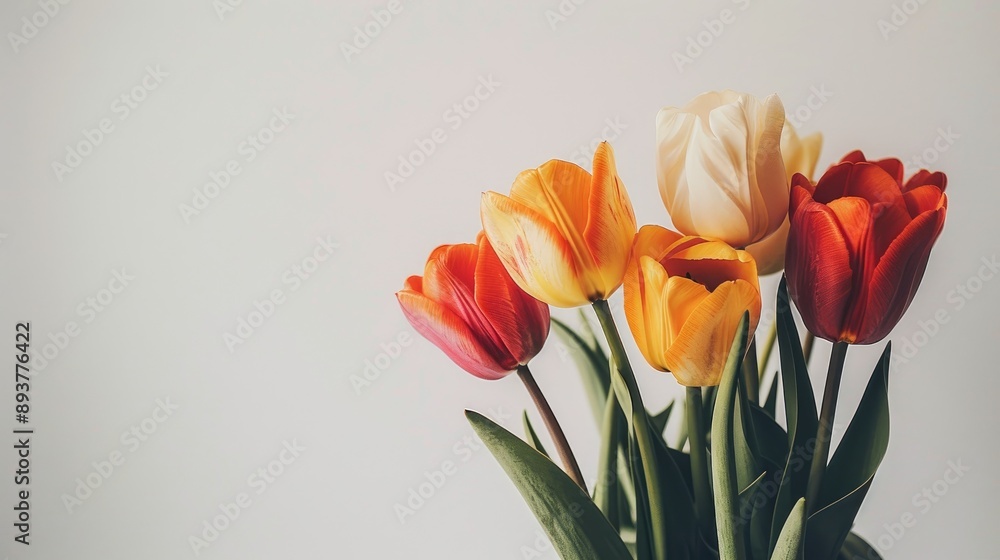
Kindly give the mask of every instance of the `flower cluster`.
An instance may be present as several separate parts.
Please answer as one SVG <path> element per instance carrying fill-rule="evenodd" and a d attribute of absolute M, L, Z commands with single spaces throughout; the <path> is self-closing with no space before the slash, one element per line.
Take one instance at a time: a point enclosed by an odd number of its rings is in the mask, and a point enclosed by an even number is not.
<path fill-rule="evenodd" d="M 907 179 L 899 159 L 868 160 L 860 151 L 851 152 L 813 182 L 823 140 L 819 133 L 803 137 L 785 120 L 781 99 L 726 91 L 704 93 L 682 107 L 664 107 L 656 117 L 657 183 L 674 230 L 656 224 L 639 227 L 609 143 L 597 147 L 591 171 L 557 159 L 517 174 L 509 193 L 484 192 L 480 209 L 482 229 L 474 243 L 438 246 L 427 260 L 423 277 L 411 276 L 396 295 L 408 321 L 463 369 L 482 379 L 497 380 L 517 370 L 539 409 L 574 487 L 587 488 L 566 438 L 527 366 L 549 335 L 549 306 L 564 308 L 592 305 L 605 332 L 610 358 L 596 341 L 584 347 L 590 357 L 611 365 L 595 370 L 608 410 L 597 420 L 612 427 L 623 414 L 630 438 L 611 447 L 609 472 L 631 471 L 634 512 L 621 510 L 601 480 L 592 500 L 603 521 L 577 530 L 555 522 L 546 527 L 564 558 L 616 558 L 625 550 L 638 550 L 639 557 L 774 558 L 785 546 L 794 557 L 824 558 L 868 549 L 833 506 L 850 478 L 837 456 L 828 462 L 832 423 L 846 345 L 878 343 L 888 335 L 913 300 L 947 212 L 946 175 L 921 169 Z M 762 439 L 775 421 L 773 388 L 762 400 L 755 334 L 762 309 L 759 277 L 785 270 L 779 298 L 779 324 L 763 351 L 764 367 L 776 337 L 782 346 L 781 375 L 786 407 L 795 406 L 787 421 L 814 431 L 815 447 L 808 476 L 789 479 L 789 488 L 764 501 L 767 523 L 736 523 L 733 496 L 769 465 L 782 469 L 774 454 L 791 456 L 793 437 L 766 451 Z M 690 459 L 675 465 L 642 402 L 635 375 L 606 302 L 622 285 L 627 325 L 643 357 L 654 370 L 670 373 L 687 390 L 685 440 L 676 450 Z M 554 474 L 550 484 L 524 482 L 520 468 L 544 479 L 552 468 L 478 416 L 469 417 L 542 520 L 562 497 L 577 498 Z M 810 334 L 834 343 L 822 413 L 817 418 L 805 363 L 792 316 L 780 307 L 792 300 Z M 679 538 L 671 532 L 685 509 L 668 490 L 682 474 L 697 537 Z M 743 465 L 728 448 L 745 436 L 753 460 Z M 878 454 L 879 437 L 870 435 L 868 461 Z M 600 536 L 606 524 L 615 529 L 611 544 Z M 618 444 L 626 451 L 625 465 L 618 465 Z M 877 374 L 868 388 L 879 399 Z M 531 446 L 541 447 L 532 431 Z"/>

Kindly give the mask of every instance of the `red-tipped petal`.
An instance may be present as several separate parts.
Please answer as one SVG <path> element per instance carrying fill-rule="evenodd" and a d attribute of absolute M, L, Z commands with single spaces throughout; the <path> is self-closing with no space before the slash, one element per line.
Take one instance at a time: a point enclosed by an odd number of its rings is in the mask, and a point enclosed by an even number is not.
<path fill-rule="evenodd" d="M 515 362 L 500 364 L 489 351 L 485 349 L 466 324 L 455 314 L 421 294 L 405 290 L 396 293 L 397 297 L 404 314 L 415 330 L 438 347 L 458 365 L 471 374 L 487 380 L 496 380 L 504 377 L 517 367 Z"/>
<path fill-rule="evenodd" d="M 499 336 L 509 354 L 520 364 L 525 364 L 540 351 L 548 334 L 550 322 L 548 306 L 523 292 L 511 278 L 485 236 L 480 233 L 479 242 L 479 255 L 475 273 L 476 278 L 475 293 L 476 302 Z"/>
<path fill-rule="evenodd" d="M 505 348 L 502 340 L 487 318 L 475 299 L 476 266 L 478 259 L 478 247 L 474 244 L 457 244 L 440 247 L 432 253 L 426 265 L 422 292 L 430 299 L 445 307 L 459 317 L 467 325 L 487 350 L 497 356 L 503 355 Z"/>

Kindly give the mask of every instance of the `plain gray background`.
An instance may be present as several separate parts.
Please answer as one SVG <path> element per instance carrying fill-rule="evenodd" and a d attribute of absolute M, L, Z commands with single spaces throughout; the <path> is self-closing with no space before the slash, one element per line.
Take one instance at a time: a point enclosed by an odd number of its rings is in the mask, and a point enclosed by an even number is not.
<path fill-rule="evenodd" d="M 998 559 L 996 404 L 999 282 L 976 278 L 998 251 L 997 188 L 998 3 L 897 0 L 791 3 L 757 0 L 698 2 L 561 2 L 403 1 L 386 26 L 371 23 L 388 2 L 262 1 L 192 0 L 160 2 L 16 0 L 1 6 L 0 171 L 0 314 L 12 364 L 15 321 L 31 321 L 34 351 L 54 355 L 32 381 L 32 545 L 13 545 L 13 378 L 1 383 L 0 408 L 5 428 L 0 537 L 9 558 L 174 559 L 196 557 L 189 540 L 243 492 L 252 500 L 199 556 L 205 558 L 469 558 L 500 560 L 556 556 L 537 539 L 538 524 L 488 452 L 471 443 L 462 408 L 485 410 L 519 433 L 519 415 L 531 402 L 515 377 L 491 383 L 468 376 L 411 331 L 392 296 L 408 274 L 418 273 L 433 246 L 474 239 L 482 190 L 506 191 L 518 172 L 555 157 L 588 162 L 595 141 L 610 139 L 640 223 L 670 224 L 655 187 L 653 123 L 659 107 L 683 104 L 701 91 L 727 88 L 780 96 L 803 133 L 824 132 L 821 169 L 856 147 L 875 157 L 921 158 L 949 175 L 950 213 L 918 295 L 891 337 L 898 347 L 913 344 L 912 358 L 894 368 L 891 384 L 892 436 L 889 451 L 858 520 L 857 530 L 893 558 Z M 560 418 L 588 476 L 595 476 L 598 438 L 577 376 L 554 337 L 533 367 Z M 850 350 L 837 430 L 842 434 L 882 345 Z M 633 351 L 647 402 L 655 409 L 682 393 L 671 377 L 651 372 Z M 448 460 L 455 474 L 402 523 L 396 507 Z M 384 175 L 440 127 L 444 138 L 405 181 L 390 188 Z M 187 221 L 180 207 L 234 159 L 241 172 Z M 224 339 L 276 289 L 283 302 L 232 352 Z M 366 24 L 378 35 L 348 57 L 344 51 Z M 821 342 L 814 357 L 814 383 L 820 384 L 830 345 Z M 77 505 L 65 506 L 87 477 L 101 485 Z M 385 368 L 369 385 L 355 387 L 368 360 Z M 98 469 L 116 450 L 124 461 L 105 479 Z M 89 151 L 86 140 L 105 118 L 110 131 Z M 270 141 L 251 161 L 248 135 Z M 316 238 L 337 247 L 313 269 L 308 257 L 327 254 Z M 177 406 L 169 416 L 156 411 L 159 398 Z M 771 307 L 777 278 L 768 278 L 766 306 Z M 66 151 L 81 144 L 88 154 L 75 161 Z M 281 473 L 262 486 L 259 468 Z M 132 278 L 124 288 L 112 279 L 123 270 Z M 458 119 L 453 104 L 476 106 Z M 311 269 L 294 283 L 295 265 Z M 145 440 L 126 434 L 135 425 Z M 575 311 L 555 313 L 575 322 Z"/>

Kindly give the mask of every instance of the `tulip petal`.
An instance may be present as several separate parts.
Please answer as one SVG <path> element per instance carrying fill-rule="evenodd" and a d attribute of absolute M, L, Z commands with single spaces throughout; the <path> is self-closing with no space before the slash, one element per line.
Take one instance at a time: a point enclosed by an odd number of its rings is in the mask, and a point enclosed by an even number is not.
<path fill-rule="evenodd" d="M 521 289 L 543 302 L 560 307 L 573 307 L 589 304 L 591 295 L 580 285 L 577 265 L 568 242 L 549 220 L 536 211 L 507 197 L 494 192 L 487 192 L 482 196 L 481 217 L 485 233 L 504 266 Z"/>
<path fill-rule="evenodd" d="M 581 233 L 585 230 L 588 218 L 588 200 L 592 182 L 591 174 L 576 164 L 559 160 L 550 160 L 538 168 L 521 172 L 514 181 L 510 193 L 510 198 L 538 212 L 557 225 L 564 234 L 570 230 Z"/>
<path fill-rule="evenodd" d="M 471 374 L 486 380 L 496 380 L 504 377 L 517 367 L 517 363 L 499 364 L 490 352 L 485 349 L 469 328 L 459 317 L 443 306 L 419 293 L 404 289 L 396 294 L 404 314 L 415 330 L 438 347 L 458 365 Z"/>
<path fill-rule="evenodd" d="M 925 185 L 932 185 L 937 186 L 943 193 L 947 184 L 947 178 L 945 174 L 941 172 L 931 172 L 925 169 L 921 169 L 908 180 L 903 189 L 904 193 Z"/>
<path fill-rule="evenodd" d="M 790 226 L 789 220 L 787 218 L 773 234 L 758 242 L 747 247 L 746 251 L 751 254 L 756 262 L 759 276 L 766 276 L 780 271 L 784 269 L 785 254 Z"/>
<path fill-rule="evenodd" d="M 841 334 L 841 326 L 852 291 L 853 276 L 850 256 L 845 238 L 833 212 L 824 205 L 811 200 L 803 189 L 796 187 L 793 196 L 802 199 L 792 217 L 786 257 L 786 269 L 789 293 L 801 311 L 803 319 L 809 331 L 826 340 L 837 341 Z"/>
<path fill-rule="evenodd" d="M 802 174 L 810 180 L 814 177 L 815 169 L 822 146 L 823 136 L 819 133 L 815 133 L 803 138 L 799 137 L 797 132 L 791 124 L 786 122 L 782 130 L 781 149 L 786 174 L 789 179 L 796 173 Z"/>
<path fill-rule="evenodd" d="M 937 209 L 926 212 L 916 217 L 890 245 L 872 274 L 868 292 L 866 320 L 858 334 L 857 344 L 866 344 L 876 342 L 886 337 L 908 308 L 921 282 L 932 247 L 943 228 L 946 212 L 946 205 Z"/>
<path fill-rule="evenodd" d="M 789 186 L 780 146 L 782 132 L 785 121 L 785 112 L 782 102 L 775 93 L 764 99 L 764 111 L 756 110 L 748 114 L 757 116 L 750 134 L 756 152 L 749 169 L 750 189 L 754 205 L 752 209 L 757 221 L 756 227 L 757 233 L 751 242 L 759 241 L 777 229 L 787 216 Z M 755 103 L 753 96 L 746 96 Z M 749 242 L 740 245 L 746 246 Z"/>
<path fill-rule="evenodd" d="M 854 163 L 867 161 L 866 157 L 861 150 L 854 150 L 843 157 L 839 163 L 850 162 Z"/>
<path fill-rule="evenodd" d="M 602 142 L 597 149 L 593 161 L 593 182 L 590 192 L 588 213 L 589 217 L 584 236 L 598 273 L 602 281 L 601 297 L 605 299 L 609 296 L 621 285 L 636 232 L 636 221 L 632 206 L 624 186 L 617 172 L 613 150 L 608 142 Z"/>
<path fill-rule="evenodd" d="M 668 371 L 662 357 L 670 343 L 667 324 L 665 292 L 668 276 L 660 264 L 650 257 L 644 256 L 639 259 L 638 305 L 633 305 L 631 312 L 626 306 L 626 315 L 632 330 L 642 333 L 635 339 L 648 364 L 661 371 Z"/>
<path fill-rule="evenodd" d="M 742 279 L 757 284 L 758 276 L 753 258 L 745 251 L 739 251 L 720 241 L 698 239 L 699 243 L 683 248 L 675 247 L 664 261 L 664 267 L 671 276 L 687 276 L 712 291 L 721 283 L 738 279 Z"/>
<path fill-rule="evenodd" d="M 486 350 L 498 356 L 507 352 L 499 333 L 495 330 L 478 304 L 475 297 L 476 266 L 478 259 L 478 247 L 474 244 L 466 243 L 439 247 L 432 252 L 426 264 L 422 292 L 425 296 L 443 306 L 459 317 L 480 339 L 480 343 L 485 346 Z"/>
<path fill-rule="evenodd" d="M 713 386 L 719 383 L 732 341 L 744 312 L 749 310 L 751 315 L 751 333 L 755 329 L 760 315 L 760 293 L 753 285 L 741 279 L 734 282 L 722 284 L 704 300 L 688 317 L 679 335 L 673 342 L 666 354 L 664 360 L 679 383 L 686 386 Z"/>
<path fill-rule="evenodd" d="M 692 314 L 711 293 L 705 286 L 693 280 L 683 277 L 670 277 L 666 283 L 663 301 L 665 306 L 661 308 L 667 319 L 667 336 L 669 341 L 675 340 L 679 335 L 684 325 Z"/>
<path fill-rule="evenodd" d="M 930 184 L 926 184 L 908 191 L 904 193 L 904 199 L 911 216 L 915 217 L 925 212 L 936 209 L 943 203 L 943 193 L 938 187 Z"/>
<path fill-rule="evenodd" d="M 902 185 L 904 169 L 903 164 L 898 158 L 886 158 L 884 159 L 871 162 L 885 171 L 898 185 Z"/>
<path fill-rule="evenodd" d="M 525 293 L 512 280 L 484 235 L 480 234 L 478 242 L 478 259 L 475 271 L 475 299 L 478 306 L 498 334 L 508 353 L 520 364 L 526 364 L 541 349 L 548 334 L 550 323 L 548 306 Z"/>

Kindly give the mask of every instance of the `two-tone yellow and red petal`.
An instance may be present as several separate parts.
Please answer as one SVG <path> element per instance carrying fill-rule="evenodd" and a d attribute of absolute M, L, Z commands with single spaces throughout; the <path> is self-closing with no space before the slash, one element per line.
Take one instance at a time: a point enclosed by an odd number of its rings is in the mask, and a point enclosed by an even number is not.
<path fill-rule="evenodd" d="M 476 244 L 445 245 L 435 249 L 427 260 L 423 277 L 411 276 L 396 295 L 405 316 L 418 332 L 441 349 L 458 365 L 475 376 L 490 380 L 502 378 L 521 365 L 525 364 L 540 351 L 549 331 L 549 314 L 547 306 L 523 292 L 509 275 L 485 237 L 481 233 Z"/>
<path fill-rule="evenodd" d="M 595 152 L 593 174 L 572 163 L 554 160 L 519 174 L 508 197 L 491 191 L 483 194 L 481 215 L 484 231 L 503 264 L 521 288 L 539 300 L 561 307 L 575 307 L 606 298 L 620 286 L 636 228 L 632 206 L 616 170 L 612 151 L 608 143 L 602 143 Z"/>

